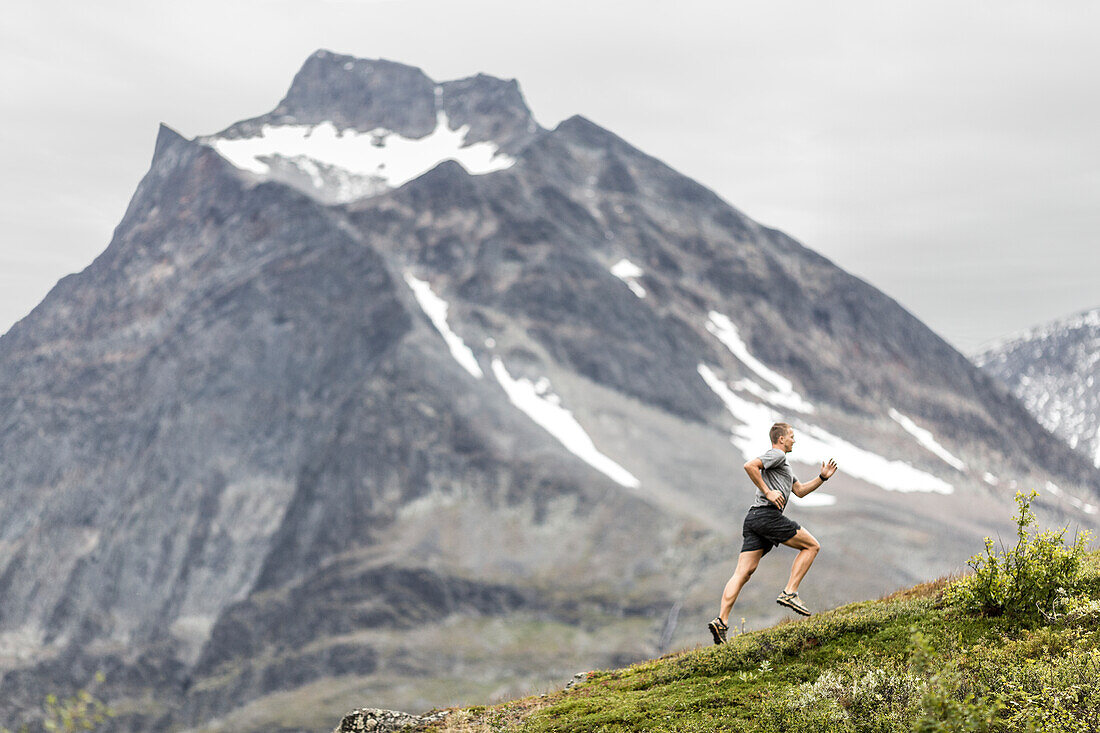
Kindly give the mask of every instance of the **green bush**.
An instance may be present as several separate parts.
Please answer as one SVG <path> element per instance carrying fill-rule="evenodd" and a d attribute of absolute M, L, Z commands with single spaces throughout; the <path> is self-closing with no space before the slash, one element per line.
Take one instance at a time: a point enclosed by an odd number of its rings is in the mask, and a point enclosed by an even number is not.
<path fill-rule="evenodd" d="M 1038 494 L 1034 491 L 1029 494 L 1017 493 L 1016 499 L 1019 509 L 1015 519 L 1018 539 L 1016 546 L 997 554 L 994 550 L 994 540 L 985 537 L 985 554 L 974 555 L 968 563 L 974 572 L 951 585 L 947 592 L 948 599 L 966 609 L 993 615 L 1005 615 L 1021 619 L 1035 619 L 1045 614 L 1057 612 L 1056 604 L 1060 597 L 1075 590 L 1079 581 L 1081 564 L 1089 537 L 1088 531 L 1078 535 L 1073 544 L 1068 547 L 1063 543 L 1067 529 L 1038 531 L 1031 528 L 1036 520 L 1029 504 Z"/>

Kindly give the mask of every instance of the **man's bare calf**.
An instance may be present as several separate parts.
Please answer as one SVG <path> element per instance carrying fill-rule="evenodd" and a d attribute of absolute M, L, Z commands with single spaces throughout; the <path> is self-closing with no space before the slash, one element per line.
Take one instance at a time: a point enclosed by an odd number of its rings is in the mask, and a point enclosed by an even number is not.
<path fill-rule="evenodd" d="M 735 602 L 742 588 L 755 571 L 764 554 L 764 550 L 754 550 L 740 553 L 737 566 L 734 573 L 725 586 L 722 597 L 719 616 L 723 623 L 728 625 L 728 620 Z"/>
<path fill-rule="evenodd" d="M 800 551 L 793 562 L 790 577 L 783 592 L 790 594 L 797 593 L 800 584 L 820 550 L 820 544 L 806 529 L 800 528 L 794 536 L 783 544 Z"/>

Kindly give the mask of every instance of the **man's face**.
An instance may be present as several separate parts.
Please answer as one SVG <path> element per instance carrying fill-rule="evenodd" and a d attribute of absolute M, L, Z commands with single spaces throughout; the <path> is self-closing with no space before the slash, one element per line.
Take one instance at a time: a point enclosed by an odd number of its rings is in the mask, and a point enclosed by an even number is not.
<path fill-rule="evenodd" d="M 778 444 L 783 451 L 787 453 L 792 451 L 795 440 L 794 429 L 788 430 L 786 435 L 780 438 Z"/>

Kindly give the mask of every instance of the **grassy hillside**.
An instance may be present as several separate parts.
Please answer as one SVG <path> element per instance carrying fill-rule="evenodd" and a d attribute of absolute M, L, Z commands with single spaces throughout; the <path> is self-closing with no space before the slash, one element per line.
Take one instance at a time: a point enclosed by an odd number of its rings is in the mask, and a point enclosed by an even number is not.
<path fill-rule="evenodd" d="M 963 579 L 934 581 L 880 600 L 855 603 L 805 619 L 735 636 L 725 646 L 709 646 L 622 669 L 592 672 L 569 690 L 531 697 L 496 706 L 456 710 L 442 722 L 421 728 L 427 731 L 830 731 L 1100 731 L 1100 553 L 1085 554 L 1083 538 L 1067 547 L 1060 533 L 1032 531 L 1028 497 L 1021 497 L 1020 544 L 1004 552 L 991 547 L 972 561 L 978 572 Z M 705 636 L 704 619 L 699 619 L 700 636 Z"/>

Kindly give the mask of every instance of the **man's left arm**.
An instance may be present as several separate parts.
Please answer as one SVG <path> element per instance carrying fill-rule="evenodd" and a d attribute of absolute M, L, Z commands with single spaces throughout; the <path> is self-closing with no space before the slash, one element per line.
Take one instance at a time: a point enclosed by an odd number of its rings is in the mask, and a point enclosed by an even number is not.
<path fill-rule="evenodd" d="M 818 488 L 835 473 L 837 469 L 837 465 L 833 459 L 829 459 L 829 461 L 822 463 L 821 470 L 818 477 L 806 483 L 798 482 L 793 483 L 792 491 L 797 497 L 801 498 L 806 496 Z"/>

